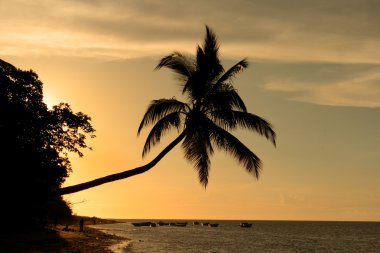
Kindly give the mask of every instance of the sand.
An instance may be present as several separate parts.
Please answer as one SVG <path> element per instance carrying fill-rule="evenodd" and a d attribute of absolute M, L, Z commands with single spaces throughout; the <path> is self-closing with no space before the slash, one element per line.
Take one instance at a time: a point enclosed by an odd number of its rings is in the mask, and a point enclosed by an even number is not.
<path fill-rule="evenodd" d="M 110 246 L 121 243 L 125 243 L 128 239 L 119 237 L 105 233 L 99 230 L 85 226 L 83 232 L 79 232 L 79 226 L 69 226 L 69 231 L 64 231 L 65 226 L 61 225 L 52 226 L 42 229 L 26 232 L 22 232 L 15 234 L 3 235 L 0 239 L 0 252 L 15 253 L 112 253 Z"/>

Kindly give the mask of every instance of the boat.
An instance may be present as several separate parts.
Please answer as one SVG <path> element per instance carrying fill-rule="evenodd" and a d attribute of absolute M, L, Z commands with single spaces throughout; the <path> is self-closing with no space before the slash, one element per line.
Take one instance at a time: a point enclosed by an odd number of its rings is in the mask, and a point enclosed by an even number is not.
<path fill-rule="evenodd" d="M 244 228 L 248 228 L 252 227 L 252 223 L 243 222 L 239 224 L 239 226 Z"/>
<path fill-rule="evenodd" d="M 187 223 L 175 223 L 175 226 L 183 227 L 187 226 Z"/>
<path fill-rule="evenodd" d="M 169 226 L 169 223 L 160 221 L 158 223 L 159 226 Z"/>
<path fill-rule="evenodd" d="M 150 226 L 150 222 L 132 222 L 132 225 L 136 227 L 145 226 Z"/>
<path fill-rule="evenodd" d="M 217 227 L 220 225 L 217 223 L 209 223 L 208 226 L 211 227 Z"/>
<path fill-rule="evenodd" d="M 153 223 L 155 226 L 155 223 L 149 222 L 132 222 L 132 225 L 136 227 L 147 226 L 152 226 Z"/>
<path fill-rule="evenodd" d="M 170 223 L 170 226 L 184 227 L 187 226 L 187 222 L 173 222 L 175 223 Z"/>
<path fill-rule="evenodd" d="M 208 226 L 210 224 L 207 222 L 202 222 L 201 225 L 204 226 Z"/>

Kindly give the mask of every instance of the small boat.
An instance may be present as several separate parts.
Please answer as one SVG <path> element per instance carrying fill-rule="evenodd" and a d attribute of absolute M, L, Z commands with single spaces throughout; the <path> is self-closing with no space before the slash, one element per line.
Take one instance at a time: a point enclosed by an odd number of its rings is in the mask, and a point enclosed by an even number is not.
<path fill-rule="evenodd" d="M 158 223 L 159 226 L 169 226 L 169 223 L 160 221 Z"/>
<path fill-rule="evenodd" d="M 239 224 L 239 226 L 244 228 L 248 228 L 252 227 L 252 223 L 243 222 Z"/>
<path fill-rule="evenodd" d="M 152 224 L 156 225 L 155 223 L 149 222 L 132 222 L 132 223 L 135 227 L 148 226 L 152 226 Z"/>
<path fill-rule="evenodd" d="M 170 223 L 170 226 L 184 227 L 187 226 L 187 222 L 173 222 L 175 223 Z"/>
<path fill-rule="evenodd" d="M 217 223 L 209 223 L 208 226 L 211 227 L 217 227 L 220 225 Z"/>

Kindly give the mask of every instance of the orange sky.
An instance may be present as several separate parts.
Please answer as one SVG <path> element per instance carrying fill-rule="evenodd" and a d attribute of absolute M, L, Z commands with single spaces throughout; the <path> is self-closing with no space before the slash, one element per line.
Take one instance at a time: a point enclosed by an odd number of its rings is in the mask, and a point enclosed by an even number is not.
<path fill-rule="evenodd" d="M 45 100 L 49 105 L 67 101 L 75 111 L 82 111 L 91 116 L 98 137 L 89 141 L 94 150 L 85 152 L 85 158 L 72 157 L 73 173 L 64 185 L 70 185 L 139 166 L 148 162 L 176 136 L 170 135 L 145 158 L 140 158 L 147 131 L 137 138 L 137 128 L 150 100 L 161 98 L 181 97 L 177 81 L 167 70 L 153 71 L 159 59 L 175 50 L 195 53 L 196 45 L 202 42 L 206 22 L 215 30 L 221 44 L 221 59 L 226 68 L 247 56 L 250 63 L 248 70 L 236 77 L 235 85 L 250 111 L 272 122 L 278 135 L 278 147 L 274 148 L 266 139 L 244 131 L 234 133 L 264 161 L 263 172 L 258 182 L 229 156 L 218 152 L 213 156 L 209 184 L 206 190 L 198 183 L 197 173 L 183 157 L 182 150 L 178 146 L 148 173 L 66 196 L 76 214 L 114 218 L 264 219 L 319 220 L 380 220 L 380 133 L 380 55 L 377 49 L 380 41 L 378 13 L 380 5 L 372 1 L 319 1 L 293 9 L 294 1 L 240 1 L 233 4 L 228 1 L 194 1 L 185 4 L 178 0 L 169 5 L 164 1 L 106 1 L 58 2 L 54 5 L 45 1 L 21 1 L 2 1 L 0 8 L 2 25 L 0 29 L 0 58 L 20 68 L 36 70 L 44 84 Z"/>

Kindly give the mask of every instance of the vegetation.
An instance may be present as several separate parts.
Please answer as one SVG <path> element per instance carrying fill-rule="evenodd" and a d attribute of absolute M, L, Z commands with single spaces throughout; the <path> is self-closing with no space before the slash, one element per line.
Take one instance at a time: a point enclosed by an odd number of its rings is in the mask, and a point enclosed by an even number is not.
<path fill-rule="evenodd" d="M 200 183 L 206 187 L 208 182 L 210 163 L 210 157 L 214 151 L 214 147 L 229 152 L 243 165 L 246 170 L 258 178 L 260 173 L 261 161 L 252 151 L 228 131 L 239 127 L 244 128 L 264 136 L 275 145 L 276 141 L 276 135 L 270 123 L 258 116 L 248 112 L 243 101 L 232 84 L 234 76 L 249 66 L 245 58 L 225 71 L 220 62 L 218 54 L 219 46 L 215 34 L 206 26 L 206 34 L 203 46 L 198 46 L 195 59 L 178 52 L 175 52 L 161 59 L 156 69 L 167 68 L 175 72 L 181 81 L 182 90 L 187 102 L 182 102 L 174 98 L 154 100 L 149 106 L 142 120 L 138 130 L 138 135 L 143 128 L 149 125 L 153 125 L 143 149 L 143 155 L 149 152 L 151 147 L 159 143 L 163 135 L 172 129 L 177 129 L 181 134 L 174 140 L 149 163 L 143 166 L 130 170 L 100 178 L 80 184 L 59 189 L 56 194 L 61 195 L 80 191 L 106 183 L 136 175 L 147 171 L 155 165 L 172 149 L 178 144 L 182 142 L 182 147 L 185 152 L 185 158 L 193 163 L 198 172 Z"/>
<path fill-rule="evenodd" d="M 3 214 L 10 218 L 5 221 L 13 224 L 13 216 L 19 221 L 35 223 L 43 221 L 50 217 L 66 216 L 72 214 L 69 206 L 58 196 L 52 198 L 53 192 L 59 189 L 71 170 L 71 166 L 67 153 L 72 152 L 82 156 L 81 149 L 88 148 L 85 142 L 87 136 L 93 137 L 94 130 L 90 123 L 90 117 L 80 112 L 75 114 L 68 104 L 61 103 L 50 110 L 43 101 L 43 84 L 38 78 L 37 74 L 32 71 L 23 71 L 0 59 L 0 140 L 1 150 L 0 154 L 1 166 L 0 188 L 3 195 Z"/>

